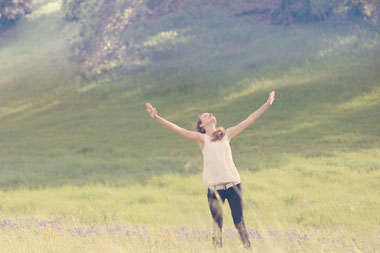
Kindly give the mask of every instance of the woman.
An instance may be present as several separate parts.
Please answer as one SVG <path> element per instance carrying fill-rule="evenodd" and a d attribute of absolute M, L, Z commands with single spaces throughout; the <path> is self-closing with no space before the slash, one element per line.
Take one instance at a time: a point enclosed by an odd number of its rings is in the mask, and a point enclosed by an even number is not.
<path fill-rule="evenodd" d="M 237 125 L 224 130 L 222 127 L 216 128 L 217 121 L 212 113 L 204 113 L 199 116 L 197 122 L 197 132 L 185 129 L 159 116 L 156 109 L 150 103 L 146 103 L 146 109 L 150 116 L 169 129 L 182 136 L 198 144 L 203 154 L 203 182 L 208 188 L 208 200 L 210 209 L 214 222 L 213 245 L 216 247 L 222 247 L 222 228 L 223 222 L 222 205 L 227 198 L 230 206 L 234 224 L 245 247 L 250 249 L 250 243 L 247 231 L 244 223 L 243 214 L 242 190 L 240 176 L 233 161 L 229 142 L 234 137 L 260 117 L 272 104 L 275 99 L 275 91 L 269 93 L 267 101 L 258 109 Z"/>

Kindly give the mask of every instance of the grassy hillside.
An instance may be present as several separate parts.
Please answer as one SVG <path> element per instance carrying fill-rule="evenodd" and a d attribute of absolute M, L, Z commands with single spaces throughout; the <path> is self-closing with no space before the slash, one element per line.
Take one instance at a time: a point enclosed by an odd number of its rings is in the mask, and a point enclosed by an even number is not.
<path fill-rule="evenodd" d="M 316 24 L 280 27 L 249 23 L 242 19 L 223 18 L 216 13 L 186 17 L 184 32 L 173 23 L 174 15 L 151 26 L 151 31 L 179 31 L 180 38 L 168 38 L 164 46 L 151 49 L 151 54 L 160 54 L 163 59 L 147 63 L 145 69 L 108 83 L 100 82 L 85 83 L 75 76 L 75 65 L 67 61 L 68 42 L 75 31 L 75 25 L 64 23 L 57 12 L 26 20 L 4 36 L 1 49 L 2 71 L 1 90 L 2 143 L 2 168 L 11 172 L 1 179 L 2 187 L 50 185 L 72 182 L 82 183 L 126 180 L 133 173 L 146 175 L 145 171 L 151 169 L 152 173 L 183 172 L 183 164 L 192 159 L 197 163 L 189 172 L 200 172 L 201 157 L 197 146 L 171 133 L 150 120 L 144 109 L 145 100 L 158 107 L 159 114 L 187 128 L 191 128 L 197 116 L 204 111 L 213 111 L 222 126 L 228 127 L 239 122 L 265 102 L 268 92 L 274 88 L 277 92 L 277 105 L 234 141 L 237 162 L 242 169 L 258 170 L 262 163 L 266 167 L 282 153 L 313 155 L 377 147 L 379 138 L 377 128 L 378 118 L 378 32 L 353 24 Z M 168 149 L 159 149 L 163 145 Z"/>
<path fill-rule="evenodd" d="M 70 39 L 76 34 L 76 24 L 64 23 L 56 1 L 35 1 L 34 14 L 3 34 L 0 43 L 0 194 L 0 218 L 35 215 L 41 217 L 60 215 L 76 217 L 80 222 L 174 225 L 210 224 L 205 189 L 201 182 L 202 159 L 199 147 L 154 122 L 145 111 L 145 101 L 151 102 L 162 116 L 190 130 L 198 115 L 204 112 L 213 112 L 221 126 L 229 127 L 241 121 L 265 102 L 269 91 L 276 90 L 276 102 L 261 118 L 231 142 L 235 163 L 242 175 L 247 223 L 251 227 L 276 227 L 281 230 L 322 228 L 338 236 L 342 234 L 340 228 L 351 234 L 379 234 L 379 210 L 380 150 L 380 41 L 378 28 L 356 23 L 313 23 L 288 26 L 269 26 L 239 18 L 226 17 L 217 12 L 191 13 L 187 16 L 168 15 L 146 28 L 151 37 L 146 41 L 151 61 L 141 62 L 143 67 L 137 71 L 115 79 L 86 82 L 79 77 L 76 65 L 68 60 Z M 233 225 L 226 205 L 226 226 Z"/>

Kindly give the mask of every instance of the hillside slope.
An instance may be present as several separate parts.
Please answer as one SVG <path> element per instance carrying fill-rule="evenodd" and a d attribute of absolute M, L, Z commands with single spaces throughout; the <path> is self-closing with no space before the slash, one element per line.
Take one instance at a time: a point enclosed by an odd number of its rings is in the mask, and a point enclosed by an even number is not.
<path fill-rule="evenodd" d="M 146 43 L 152 46 L 150 53 L 156 61 L 143 63 L 145 67 L 114 80 L 86 82 L 78 76 L 77 66 L 68 60 L 70 39 L 77 34 L 76 24 L 63 21 L 59 1 L 35 1 L 32 15 L 4 34 L 0 46 L 0 174 L 0 187 L 5 189 L 21 187 L 56 186 L 69 183 L 80 184 L 103 182 L 123 185 L 126 181 L 145 182 L 152 176 L 173 172 L 187 174 L 200 173 L 202 163 L 198 147 L 171 133 L 151 120 L 145 112 L 144 103 L 149 101 L 158 108 L 159 114 L 189 129 L 202 111 L 212 111 L 218 119 L 218 124 L 228 127 L 241 121 L 264 102 L 270 90 L 277 90 L 276 103 L 264 116 L 232 142 L 237 164 L 243 170 L 257 171 L 281 166 L 288 163 L 292 156 L 311 157 L 329 157 L 348 152 L 371 156 L 379 152 L 380 138 L 378 128 L 380 116 L 379 104 L 380 56 L 379 31 L 367 24 L 330 22 L 299 24 L 286 27 L 273 26 L 234 17 L 224 16 L 220 12 L 197 13 L 184 17 L 174 13 L 156 21 L 143 31 L 130 31 L 137 33 L 146 32 L 150 35 Z M 376 171 L 379 164 L 371 161 L 369 167 Z M 173 22 L 182 19 L 182 23 Z"/>

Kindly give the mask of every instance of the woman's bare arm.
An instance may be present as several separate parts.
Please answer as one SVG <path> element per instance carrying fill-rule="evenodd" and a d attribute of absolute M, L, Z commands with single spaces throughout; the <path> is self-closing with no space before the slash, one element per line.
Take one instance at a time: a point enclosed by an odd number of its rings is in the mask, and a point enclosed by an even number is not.
<path fill-rule="evenodd" d="M 244 120 L 235 126 L 234 126 L 230 128 L 226 129 L 226 135 L 231 139 L 237 135 L 246 128 L 250 125 L 262 115 L 272 104 L 275 99 L 275 93 L 273 90 L 269 95 L 267 101 L 257 110 L 251 114 Z"/>
<path fill-rule="evenodd" d="M 149 113 L 151 117 L 167 128 L 184 137 L 190 140 L 198 143 L 203 140 L 202 138 L 202 134 L 198 132 L 188 130 L 181 127 L 159 116 L 158 116 L 156 108 L 151 105 L 150 103 L 146 103 L 146 109 L 148 113 Z"/>

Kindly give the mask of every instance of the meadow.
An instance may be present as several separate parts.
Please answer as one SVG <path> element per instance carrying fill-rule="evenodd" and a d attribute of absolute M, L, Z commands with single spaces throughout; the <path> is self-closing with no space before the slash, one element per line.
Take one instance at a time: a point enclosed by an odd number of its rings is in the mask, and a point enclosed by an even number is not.
<path fill-rule="evenodd" d="M 379 28 L 355 22 L 327 22 L 281 26 L 273 26 L 237 18 L 224 17 L 219 13 L 190 12 L 187 16 L 169 15 L 149 25 L 146 54 L 152 56 L 134 72 L 100 81 L 85 81 L 78 74 L 78 66 L 69 60 L 69 42 L 77 32 L 76 23 L 64 23 L 56 1 L 36 1 L 34 14 L 1 36 L 0 45 L 0 252 L 214 252 L 211 242 L 212 222 L 207 201 L 207 189 L 202 184 L 202 155 L 197 145 L 171 132 L 153 121 L 145 111 L 145 101 L 157 107 L 159 115 L 188 129 L 192 129 L 198 114 L 212 111 L 221 126 L 228 127 L 238 123 L 264 103 L 271 89 L 276 91 L 276 100 L 264 115 L 231 142 L 234 160 L 242 179 L 245 218 L 254 252 L 378 252 L 380 247 L 380 95 L 380 41 Z M 227 202 L 224 206 L 224 248 L 219 252 L 239 252 L 243 250 L 233 226 Z M 136 36 L 142 36 L 136 27 Z"/>

